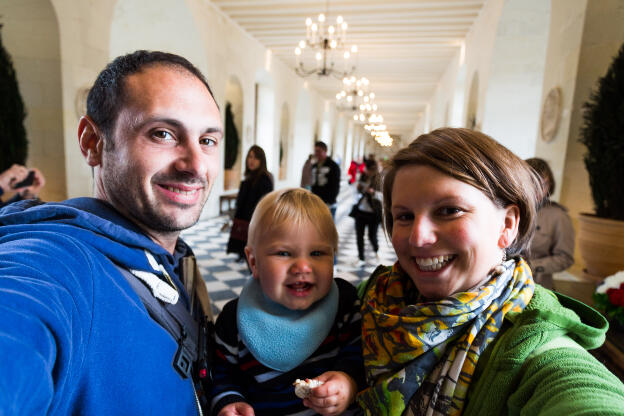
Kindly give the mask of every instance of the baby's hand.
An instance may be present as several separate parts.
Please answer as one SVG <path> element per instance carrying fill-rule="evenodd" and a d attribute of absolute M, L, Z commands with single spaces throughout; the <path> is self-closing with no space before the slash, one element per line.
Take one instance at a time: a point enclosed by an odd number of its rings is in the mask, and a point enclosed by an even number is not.
<path fill-rule="evenodd" d="M 224 406 L 218 414 L 218 416 L 255 416 L 254 411 L 252 407 L 248 404 L 244 402 L 235 402 Z"/>
<path fill-rule="evenodd" d="M 318 413 L 325 416 L 331 416 L 338 415 L 344 412 L 353 401 L 357 392 L 357 386 L 354 380 L 350 376 L 343 372 L 335 371 L 328 371 L 315 378 L 325 383 L 313 389 L 310 396 L 302 402 L 304 405 L 314 410 Z"/>

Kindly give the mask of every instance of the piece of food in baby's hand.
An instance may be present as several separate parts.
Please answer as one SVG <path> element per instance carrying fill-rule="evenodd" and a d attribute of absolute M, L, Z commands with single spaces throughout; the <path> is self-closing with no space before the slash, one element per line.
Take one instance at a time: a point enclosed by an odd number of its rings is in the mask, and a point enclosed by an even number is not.
<path fill-rule="evenodd" d="M 312 379 L 304 379 L 306 380 L 297 379 L 293 384 L 295 387 L 295 393 L 298 398 L 304 399 L 310 396 L 311 390 L 324 384 L 324 382 L 318 380 Z"/>

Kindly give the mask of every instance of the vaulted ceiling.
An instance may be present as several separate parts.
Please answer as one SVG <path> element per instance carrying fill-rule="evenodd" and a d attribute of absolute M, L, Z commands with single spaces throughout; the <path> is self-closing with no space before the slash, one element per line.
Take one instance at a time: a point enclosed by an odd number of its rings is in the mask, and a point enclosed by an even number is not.
<path fill-rule="evenodd" d="M 315 21 L 320 12 L 327 14 L 327 22 L 333 22 L 340 14 L 348 24 L 347 45 L 356 44 L 358 48 L 357 69 L 355 75 L 367 77 L 376 96 L 375 100 L 391 135 L 409 137 L 417 119 L 421 117 L 443 73 L 460 47 L 486 0 L 336 0 L 328 1 L 294 0 L 211 0 L 215 5 L 252 36 L 273 52 L 274 56 L 293 68 L 297 65 L 294 50 L 300 40 L 305 39 L 305 21 L 308 16 Z M 325 98 L 333 100 L 342 87 L 342 83 L 334 78 L 311 76 L 307 78 L 313 88 L 319 91 Z"/>

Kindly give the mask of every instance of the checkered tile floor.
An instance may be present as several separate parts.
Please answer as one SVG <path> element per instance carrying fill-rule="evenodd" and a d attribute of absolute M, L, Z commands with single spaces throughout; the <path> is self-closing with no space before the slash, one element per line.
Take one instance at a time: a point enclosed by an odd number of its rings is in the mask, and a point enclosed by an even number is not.
<path fill-rule="evenodd" d="M 236 262 L 237 254 L 225 254 L 229 231 L 221 231 L 224 224 L 228 222 L 228 217 L 215 217 L 198 222 L 195 226 L 186 231 L 181 235 L 192 248 L 197 258 L 199 267 L 206 282 L 211 298 L 215 315 L 219 313 L 225 303 L 239 295 L 244 284 L 250 276 L 246 264 Z M 341 185 L 341 190 L 336 218 L 339 237 L 339 249 L 335 276 L 343 278 L 355 284 L 368 277 L 377 265 L 375 261 L 373 251 L 365 233 L 365 257 L 368 261 L 364 267 L 357 267 L 353 264 L 358 260 L 354 221 L 348 214 L 357 196 L 355 189 L 344 181 Z M 396 256 L 380 225 L 378 233 L 380 263 L 389 265 L 396 261 Z"/>

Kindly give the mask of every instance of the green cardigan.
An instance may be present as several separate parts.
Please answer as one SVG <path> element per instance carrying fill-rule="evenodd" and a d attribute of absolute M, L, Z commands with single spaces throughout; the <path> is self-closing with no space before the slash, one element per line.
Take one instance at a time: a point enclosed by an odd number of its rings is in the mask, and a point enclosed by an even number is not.
<path fill-rule="evenodd" d="M 470 388 L 463 415 L 550 415 L 554 416 L 599 415 L 624 415 L 624 384 L 585 350 L 599 347 L 604 341 L 608 325 L 604 317 L 591 308 L 571 298 L 536 285 L 535 295 L 522 313 L 507 314 L 501 333 L 484 353 L 477 365 L 475 381 Z"/>
<path fill-rule="evenodd" d="M 573 299 L 536 285 L 535 294 L 523 312 L 507 314 L 499 335 L 480 357 L 463 412 L 464 416 L 534 415 L 553 416 L 606 415 L 624 415 L 624 384 L 585 350 L 599 347 L 604 341 L 608 325 L 604 317 L 591 308 Z M 374 278 L 375 272 L 372 278 L 361 283 L 357 290 L 361 296 Z"/>

